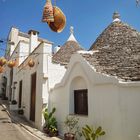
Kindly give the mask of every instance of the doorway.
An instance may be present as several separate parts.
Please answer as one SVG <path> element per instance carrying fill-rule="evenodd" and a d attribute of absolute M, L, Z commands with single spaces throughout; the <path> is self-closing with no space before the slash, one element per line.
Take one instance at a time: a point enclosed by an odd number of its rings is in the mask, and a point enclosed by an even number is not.
<path fill-rule="evenodd" d="M 31 91 L 30 104 L 30 120 L 34 122 L 35 122 L 35 117 L 36 103 L 36 73 L 35 73 L 31 75 Z"/>
<path fill-rule="evenodd" d="M 22 79 L 19 83 L 19 102 L 18 107 L 21 108 L 22 100 Z"/>
<path fill-rule="evenodd" d="M 9 101 L 13 100 L 12 99 L 12 88 L 13 76 L 13 68 L 11 68 L 10 73 L 10 80 L 9 93 Z"/>

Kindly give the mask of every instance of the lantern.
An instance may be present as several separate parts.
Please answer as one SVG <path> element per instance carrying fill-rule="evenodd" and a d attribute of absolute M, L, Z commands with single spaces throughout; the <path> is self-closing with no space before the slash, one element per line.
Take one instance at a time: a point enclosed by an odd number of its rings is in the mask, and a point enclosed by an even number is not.
<path fill-rule="evenodd" d="M 30 59 L 28 62 L 28 66 L 30 67 L 34 67 L 35 63 L 33 59 Z"/>
<path fill-rule="evenodd" d="M 51 30 L 55 32 L 61 32 L 64 28 L 66 24 L 66 18 L 64 14 L 61 10 L 61 9 L 55 6 L 54 5 L 53 10 L 54 22 L 48 22 L 48 24 Z"/>
<path fill-rule="evenodd" d="M 0 66 L 1 66 L 5 65 L 7 61 L 6 60 L 4 57 L 1 57 L 0 60 Z"/>
<path fill-rule="evenodd" d="M 1 65 L 0 68 L 0 73 L 3 73 L 4 69 Z"/>
<path fill-rule="evenodd" d="M 7 65 L 8 65 L 9 68 L 13 68 L 16 64 L 16 61 L 12 60 L 10 60 Z"/>
<path fill-rule="evenodd" d="M 42 22 L 54 22 L 53 11 L 53 7 L 51 1 L 52 0 L 47 0 L 45 6 L 44 5 L 43 15 Z"/>

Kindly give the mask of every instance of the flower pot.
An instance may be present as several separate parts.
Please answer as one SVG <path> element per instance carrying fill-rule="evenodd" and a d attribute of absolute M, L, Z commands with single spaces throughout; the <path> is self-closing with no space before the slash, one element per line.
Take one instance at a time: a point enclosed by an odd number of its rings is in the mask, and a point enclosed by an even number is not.
<path fill-rule="evenodd" d="M 19 109 L 18 112 L 19 115 L 23 115 L 24 114 L 24 110 L 23 109 Z"/>
<path fill-rule="evenodd" d="M 50 138 L 51 137 L 58 136 L 58 131 L 52 132 L 51 130 L 49 133 Z"/>
<path fill-rule="evenodd" d="M 64 136 L 64 140 L 75 140 L 75 134 L 71 133 L 65 133 Z"/>
<path fill-rule="evenodd" d="M 44 126 L 43 131 L 47 134 L 49 134 L 49 129 L 45 127 Z"/>

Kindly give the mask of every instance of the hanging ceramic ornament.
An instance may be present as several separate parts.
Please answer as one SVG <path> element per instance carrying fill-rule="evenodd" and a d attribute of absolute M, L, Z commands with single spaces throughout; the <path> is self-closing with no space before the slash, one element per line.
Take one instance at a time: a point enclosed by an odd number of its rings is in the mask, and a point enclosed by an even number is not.
<path fill-rule="evenodd" d="M 34 67 L 35 63 L 33 59 L 30 59 L 28 62 L 28 66 L 30 67 Z"/>
<path fill-rule="evenodd" d="M 7 65 L 8 65 L 9 68 L 14 68 L 12 67 L 16 66 L 16 61 L 12 60 L 10 60 Z"/>
<path fill-rule="evenodd" d="M 59 32 L 58 33 L 63 31 L 64 28 L 66 24 L 66 17 L 62 11 L 61 9 L 56 6 L 54 6 L 53 9 L 54 22 L 48 22 L 48 24 L 51 30 L 55 32 Z"/>
<path fill-rule="evenodd" d="M 54 22 L 53 11 L 53 7 L 51 1 L 52 0 L 47 0 L 45 5 L 44 8 L 43 13 L 42 22 L 48 22 L 46 23 L 53 22 Z"/>
<path fill-rule="evenodd" d="M 5 65 L 7 61 L 6 60 L 4 57 L 1 57 L 0 60 L 0 66 L 1 66 Z"/>
<path fill-rule="evenodd" d="M 4 69 L 1 65 L 0 68 L 0 73 L 3 73 Z"/>

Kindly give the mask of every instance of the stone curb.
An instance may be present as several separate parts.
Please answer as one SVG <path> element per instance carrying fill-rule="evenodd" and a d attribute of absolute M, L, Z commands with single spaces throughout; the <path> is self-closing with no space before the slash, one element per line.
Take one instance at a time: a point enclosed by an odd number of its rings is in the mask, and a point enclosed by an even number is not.
<path fill-rule="evenodd" d="M 41 140 L 62 140 L 56 137 L 52 138 L 54 137 L 50 138 L 46 136 L 43 136 L 46 138 L 42 138 L 44 137 L 36 134 L 28 128 L 23 124 L 15 119 L 14 118 L 7 109 L 7 107 L 3 104 L 0 105 L 3 107 L 3 110 L 4 108 L 6 112 L 11 119 L 12 117 L 12 121 L 16 123 L 17 123 L 27 131 L 33 135 Z M 41 132 L 43 134 L 42 132 L 38 130 L 38 132 Z"/>

